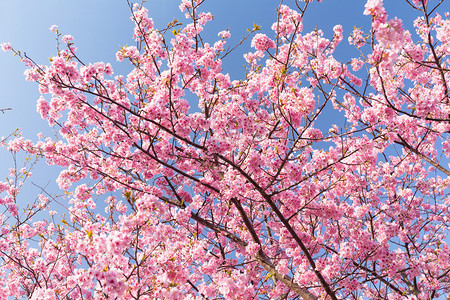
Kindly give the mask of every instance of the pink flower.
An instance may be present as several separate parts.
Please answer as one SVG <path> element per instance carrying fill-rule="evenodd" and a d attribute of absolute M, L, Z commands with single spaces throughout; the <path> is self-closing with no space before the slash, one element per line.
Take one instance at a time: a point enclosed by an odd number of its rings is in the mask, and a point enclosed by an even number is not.
<path fill-rule="evenodd" d="M 62 37 L 62 41 L 66 43 L 68 43 L 72 41 L 73 41 L 74 37 L 73 39 L 73 36 L 69 35 L 65 35 Z"/>
<path fill-rule="evenodd" d="M 273 41 L 264 34 L 261 34 L 259 33 L 255 35 L 251 43 L 251 46 L 260 51 L 264 51 L 275 47 L 275 45 L 274 41 Z"/>
<path fill-rule="evenodd" d="M 179 6 L 179 9 L 183 12 L 184 10 L 192 8 L 192 5 L 190 1 L 186 0 L 182 0 L 182 2 Z"/>
<path fill-rule="evenodd" d="M 122 62 L 124 59 L 124 51 L 122 50 L 120 50 L 116 52 L 116 59 L 117 61 Z"/>
<path fill-rule="evenodd" d="M 218 37 L 219 35 L 222 39 L 226 39 L 231 37 L 231 35 L 229 31 L 222 31 L 218 33 Z"/>
<path fill-rule="evenodd" d="M 57 25 L 53 25 L 49 28 L 51 32 L 57 32 L 58 28 L 58 26 Z"/>
<path fill-rule="evenodd" d="M 382 14 L 384 11 L 383 4 L 382 0 L 368 0 L 366 4 L 365 5 L 365 9 L 364 14 L 367 15 L 377 16 Z"/>
<path fill-rule="evenodd" d="M 353 71 L 357 71 L 360 70 L 364 63 L 362 60 L 356 58 L 352 58 L 351 65 L 351 66 L 353 70 Z"/>
<path fill-rule="evenodd" d="M 0 44 L 0 45 L 2 49 L 2 51 L 6 52 L 7 51 L 12 49 L 11 45 L 9 44 L 11 43 L 4 43 Z"/>
<path fill-rule="evenodd" d="M 42 115 L 40 116 L 44 119 L 47 118 L 48 114 L 50 110 L 50 107 L 47 101 L 41 96 L 38 101 L 37 104 L 37 111 Z"/>
<path fill-rule="evenodd" d="M 130 46 L 125 49 L 125 56 L 131 58 L 138 58 L 139 56 L 139 52 L 137 48 L 135 47 L 137 46 Z"/>
<path fill-rule="evenodd" d="M 213 20 L 213 15 L 210 13 L 200 13 L 198 18 L 199 18 L 198 20 L 199 24 L 203 26 L 204 25 L 209 21 Z"/>
<path fill-rule="evenodd" d="M 18 214 L 18 209 L 16 204 L 8 204 L 7 207 L 8 207 L 8 211 L 10 212 L 12 216 L 17 216 Z"/>
<path fill-rule="evenodd" d="M 104 69 L 105 74 L 108 75 L 112 75 L 114 73 L 111 64 L 108 63 L 108 65 L 107 63 Z"/>
<path fill-rule="evenodd" d="M 422 2 L 426 5 L 428 1 L 429 0 L 413 0 L 413 3 L 420 8 L 422 7 Z"/>
<path fill-rule="evenodd" d="M 365 42 L 365 37 L 364 39 L 363 33 L 360 29 L 356 28 L 355 28 L 353 32 L 349 37 L 348 40 L 349 44 L 354 45 L 359 48 L 360 47 L 364 46 Z"/>

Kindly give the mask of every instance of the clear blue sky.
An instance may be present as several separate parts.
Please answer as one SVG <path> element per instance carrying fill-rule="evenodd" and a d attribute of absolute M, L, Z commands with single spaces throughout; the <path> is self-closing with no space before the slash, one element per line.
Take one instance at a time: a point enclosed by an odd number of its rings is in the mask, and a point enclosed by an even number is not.
<path fill-rule="evenodd" d="M 112 63 L 116 74 L 125 74 L 128 69 L 126 63 L 115 63 L 115 54 L 120 45 L 132 45 L 132 23 L 129 18 L 130 12 L 126 0 L 78 0 L 74 1 L 60 0 L 8 0 L 0 2 L 0 42 L 10 42 L 15 48 L 25 52 L 39 64 L 47 64 L 49 58 L 56 53 L 54 34 L 48 30 L 51 25 L 56 24 L 62 34 L 70 34 L 74 36 L 79 56 L 86 62 L 104 61 Z M 36 111 L 36 101 L 39 96 L 37 84 L 24 81 L 24 65 L 10 53 L 0 53 L 0 108 L 13 108 L 0 116 L 0 136 L 6 136 L 17 128 L 21 129 L 25 137 L 36 140 L 36 134 L 42 132 L 50 136 L 52 132 Z M 230 28 L 234 43 L 241 37 L 246 34 L 246 28 L 251 28 L 254 22 L 262 27 L 263 32 L 270 34 L 270 26 L 276 19 L 275 9 L 280 2 L 274 0 L 207 0 L 203 10 L 210 11 L 216 17 L 206 31 L 206 40 L 213 42 L 217 39 L 217 32 Z M 337 24 L 342 24 L 344 28 L 344 40 L 336 55 L 348 56 L 353 51 L 345 40 L 354 27 L 368 27 L 371 18 L 362 15 L 365 1 L 359 0 L 325 0 L 321 3 L 314 3 L 310 8 L 304 20 L 305 33 L 317 27 L 323 30 L 328 37 L 332 37 L 332 27 Z M 186 21 L 178 10 L 179 0 L 149 0 L 146 4 L 158 28 L 163 28 L 174 16 L 182 22 Z M 230 72 L 232 79 L 242 79 L 243 53 L 248 51 L 248 44 L 224 62 L 225 72 Z M 412 11 L 406 7 L 403 1 L 397 0 L 386 3 L 390 17 L 407 18 Z M 11 155 L 0 148 L 0 179 L 6 175 L 6 169 L 12 165 Z M 48 172 L 39 172 L 43 177 L 32 179 L 44 185 L 49 181 L 54 182 L 56 175 L 59 171 Z M 283 3 L 293 6 L 294 1 L 288 0 Z"/>

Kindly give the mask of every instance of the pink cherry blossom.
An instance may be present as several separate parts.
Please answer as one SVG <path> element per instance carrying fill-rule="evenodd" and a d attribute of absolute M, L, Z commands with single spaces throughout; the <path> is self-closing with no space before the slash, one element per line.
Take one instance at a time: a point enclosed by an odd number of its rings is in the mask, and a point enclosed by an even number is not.
<path fill-rule="evenodd" d="M 12 48 L 10 44 L 11 43 L 3 43 L 1 44 L 0 45 L 1 47 L 3 52 L 5 52 L 11 50 Z"/>
<path fill-rule="evenodd" d="M 66 43 L 68 43 L 72 41 L 73 41 L 74 38 L 70 35 L 65 35 L 62 37 L 62 41 Z"/>
<path fill-rule="evenodd" d="M 252 41 L 251 46 L 260 51 L 264 51 L 275 47 L 275 43 L 266 36 L 266 35 L 258 33 L 258 34 L 255 35 Z"/>
<path fill-rule="evenodd" d="M 54 128 L 55 135 L 29 140 L 16 131 L 0 142 L 13 155 L 14 165 L 0 185 L 0 278 L 0 298 L 61 299 L 192 299 L 209 298 L 238 299 L 426 299 L 442 297 L 450 292 L 449 205 L 450 109 L 448 64 L 450 33 L 448 15 L 429 0 L 406 3 L 409 13 L 417 18 L 412 23 L 401 21 L 378 0 L 367 0 L 364 11 L 370 26 L 348 29 L 338 24 L 329 30 L 305 31 L 311 1 L 299 2 L 294 6 L 279 5 L 270 32 L 258 33 L 254 27 L 242 41 L 246 74 L 239 77 L 225 72 L 231 34 L 222 30 L 215 38 L 205 34 L 214 23 L 202 0 L 182 0 L 179 7 L 189 21 L 157 29 L 144 4 L 130 4 L 134 45 L 122 47 L 115 55 L 118 61 L 129 66 L 129 73 L 115 75 L 110 63 L 86 61 L 75 52 L 71 35 L 62 36 L 63 46 L 47 65 L 39 65 L 7 44 L 1 45 L 26 61 L 25 79 L 39 83 L 38 114 Z M 39 187 L 35 198 L 25 199 L 22 194 L 39 159 L 59 168 L 58 189 Z M 356 51 L 339 51 L 344 37 Z M 51 30 L 59 35 L 56 25 Z"/>

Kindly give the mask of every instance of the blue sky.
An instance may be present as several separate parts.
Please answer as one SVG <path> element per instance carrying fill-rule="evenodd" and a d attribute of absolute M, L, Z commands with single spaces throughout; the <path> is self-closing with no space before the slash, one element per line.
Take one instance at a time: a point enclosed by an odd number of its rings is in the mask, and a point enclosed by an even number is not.
<path fill-rule="evenodd" d="M 39 64 L 48 64 L 48 58 L 56 54 L 55 35 L 48 30 L 51 25 L 56 24 L 62 34 L 70 34 L 74 36 L 79 56 L 86 62 L 104 61 L 112 63 L 116 74 L 126 74 L 129 66 L 125 63 L 115 63 L 115 54 L 121 45 L 132 45 L 132 23 L 129 18 L 130 12 L 126 0 L 79 0 L 75 1 L 59 0 L 11 0 L 0 2 L 0 42 L 10 42 L 14 48 L 25 52 Z M 25 81 L 23 74 L 25 67 L 18 59 L 9 53 L 0 53 L 0 108 L 11 108 L 12 110 L 0 115 L 0 136 L 6 136 L 17 128 L 21 129 L 25 137 L 36 140 L 36 134 L 43 131 L 45 135 L 51 135 L 52 131 L 36 112 L 36 101 L 39 97 L 37 84 Z M 212 43 L 217 39 L 217 32 L 230 28 L 233 43 L 246 34 L 246 28 L 251 28 L 254 23 L 260 25 L 263 31 L 271 36 L 270 26 L 276 19 L 275 9 L 280 2 L 273 0 L 230 0 L 226 1 L 206 0 L 203 10 L 212 12 L 216 19 L 206 29 L 204 38 Z M 343 60 L 356 53 L 353 48 L 349 47 L 346 39 L 354 26 L 367 28 L 370 23 L 370 18 L 362 15 L 365 1 L 357 0 L 325 0 L 321 3 L 312 3 L 304 19 L 304 31 L 308 32 L 317 27 L 323 30 L 326 36 L 331 37 L 333 25 L 342 24 L 344 29 L 344 40 L 335 55 L 341 55 Z M 186 21 L 178 9 L 179 0 L 149 0 L 146 4 L 155 22 L 157 28 L 162 28 L 175 17 L 182 22 Z M 244 61 L 241 54 L 249 51 L 249 42 L 224 61 L 225 72 L 229 72 L 233 80 L 242 78 Z M 386 1 L 390 17 L 408 18 L 412 11 L 402 1 Z M 41 185 L 54 181 L 59 171 L 41 166 L 37 173 L 43 175 L 32 180 L 39 181 Z M 0 148 L 0 178 L 4 178 L 12 162 L 10 154 Z M 288 5 L 293 5 L 294 1 L 283 1 Z"/>

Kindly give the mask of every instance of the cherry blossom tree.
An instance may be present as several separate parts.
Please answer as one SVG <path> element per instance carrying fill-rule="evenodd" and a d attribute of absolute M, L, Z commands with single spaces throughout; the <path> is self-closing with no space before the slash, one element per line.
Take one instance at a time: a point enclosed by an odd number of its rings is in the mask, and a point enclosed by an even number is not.
<path fill-rule="evenodd" d="M 201 34 L 214 15 L 202 11 L 202 0 L 181 0 L 180 9 L 187 15 L 187 24 L 175 20 L 163 29 L 156 29 L 143 4 L 130 4 L 136 45 L 124 47 L 117 52 L 117 60 L 131 63 L 133 70 L 125 76 L 115 75 L 110 63 L 86 63 L 77 54 L 73 38 L 51 27 L 63 46 L 47 65 L 41 65 L 4 43 L 3 49 L 18 54 L 28 67 L 25 79 L 37 82 L 41 96 L 37 104 L 37 110 L 59 134 L 33 142 L 17 135 L 1 141 L 14 153 L 21 152 L 63 168 L 57 180 L 64 197 L 56 198 L 43 189 L 34 202 L 21 206 L 17 200 L 24 178 L 28 178 L 35 160 L 27 160 L 24 168 L 12 168 L 8 180 L 0 183 L 2 198 L 0 253 L 1 298 L 66 299 L 429 299 L 450 293 L 450 251 L 448 247 L 449 197 L 450 110 L 449 99 L 450 18 L 439 11 L 446 1 L 405 0 L 417 17 L 410 33 L 399 19 L 390 18 L 381 0 L 367 0 L 364 13 L 371 21 L 371 29 L 355 29 L 347 39 L 361 54 L 346 62 L 332 56 L 344 39 L 342 26 L 334 26 L 334 36 L 325 36 L 321 30 L 303 32 L 303 16 L 308 13 L 309 1 L 279 5 L 272 33 L 262 34 L 256 25 L 239 44 L 250 44 L 252 51 L 244 55 L 248 67 L 244 77 L 235 80 L 223 72 L 224 58 L 236 48 L 229 43 L 230 31 L 221 31 L 217 41 L 206 41 Z M 329 110 L 342 118 L 330 122 Z M 58 201 L 60 211 L 49 210 Z"/>

